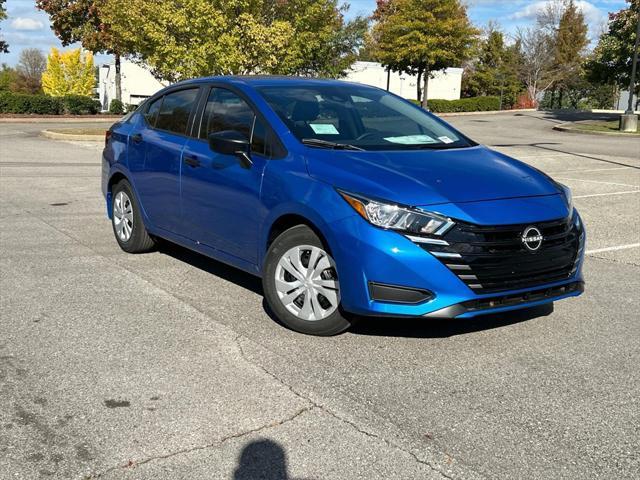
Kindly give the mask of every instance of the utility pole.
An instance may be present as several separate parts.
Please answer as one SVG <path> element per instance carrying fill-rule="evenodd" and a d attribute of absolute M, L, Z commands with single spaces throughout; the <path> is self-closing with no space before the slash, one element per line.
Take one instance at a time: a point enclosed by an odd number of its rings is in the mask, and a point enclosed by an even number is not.
<path fill-rule="evenodd" d="M 504 72 L 500 72 L 500 79 L 501 83 L 500 88 L 500 97 L 499 110 L 502 111 L 503 107 L 503 102 L 504 82 Z"/>
<path fill-rule="evenodd" d="M 628 107 L 624 114 L 620 118 L 620 131 L 627 132 L 636 132 L 638 128 L 638 116 L 634 112 L 633 100 L 635 91 L 638 56 L 638 52 L 640 40 L 640 14 L 638 20 L 634 50 L 632 62 L 632 67 L 629 91 Z"/>

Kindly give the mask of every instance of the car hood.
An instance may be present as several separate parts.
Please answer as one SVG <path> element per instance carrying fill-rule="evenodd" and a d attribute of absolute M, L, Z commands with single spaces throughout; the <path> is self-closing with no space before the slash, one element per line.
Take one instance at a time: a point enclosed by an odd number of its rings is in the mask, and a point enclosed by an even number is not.
<path fill-rule="evenodd" d="M 521 162 L 482 146 L 461 149 L 382 152 L 308 149 L 307 166 L 311 176 L 341 189 L 410 206 L 423 206 L 447 203 L 472 202 L 559 194 L 558 190 L 548 177 L 537 170 Z"/>

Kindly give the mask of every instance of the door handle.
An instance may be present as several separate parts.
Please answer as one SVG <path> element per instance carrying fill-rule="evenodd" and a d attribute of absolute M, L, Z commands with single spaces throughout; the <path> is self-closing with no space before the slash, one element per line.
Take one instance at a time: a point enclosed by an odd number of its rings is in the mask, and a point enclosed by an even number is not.
<path fill-rule="evenodd" d="M 195 168 L 200 166 L 200 162 L 197 157 L 193 156 L 185 156 L 184 159 L 185 164 Z"/>
<path fill-rule="evenodd" d="M 132 137 L 131 138 L 134 143 L 138 144 L 142 142 L 143 138 L 141 134 L 139 133 L 132 135 Z"/>

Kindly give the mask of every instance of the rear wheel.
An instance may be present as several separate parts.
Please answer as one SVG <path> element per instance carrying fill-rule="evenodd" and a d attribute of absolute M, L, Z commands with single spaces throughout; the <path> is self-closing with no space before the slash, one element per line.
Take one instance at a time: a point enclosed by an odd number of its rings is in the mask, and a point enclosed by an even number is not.
<path fill-rule="evenodd" d="M 268 305 L 282 323 L 292 329 L 302 333 L 314 335 L 335 335 L 347 329 L 351 324 L 340 311 L 340 287 L 334 260 L 313 230 L 303 224 L 286 231 L 274 240 L 267 253 L 263 278 L 263 288 Z"/>
<path fill-rule="evenodd" d="M 125 251 L 129 253 L 142 253 L 147 252 L 153 249 L 155 245 L 154 241 L 149 235 L 143 223 L 139 206 L 130 184 L 127 180 L 122 180 L 113 187 L 112 194 L 112 224 L 115 237 L 120 247 Z"/>

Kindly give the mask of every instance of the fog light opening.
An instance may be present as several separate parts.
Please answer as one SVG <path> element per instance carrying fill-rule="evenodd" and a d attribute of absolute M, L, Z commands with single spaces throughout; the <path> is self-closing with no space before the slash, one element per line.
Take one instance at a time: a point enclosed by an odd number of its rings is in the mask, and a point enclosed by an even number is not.
<path fill-rule="evenodd" d="M 374 282 L 369 282 L 368 286 L 371 300 L 385 303 L 408 304 L 419 304 L 433 299 L 435 296 L 430 290 L 395 285 L 391 285 Z"/>

